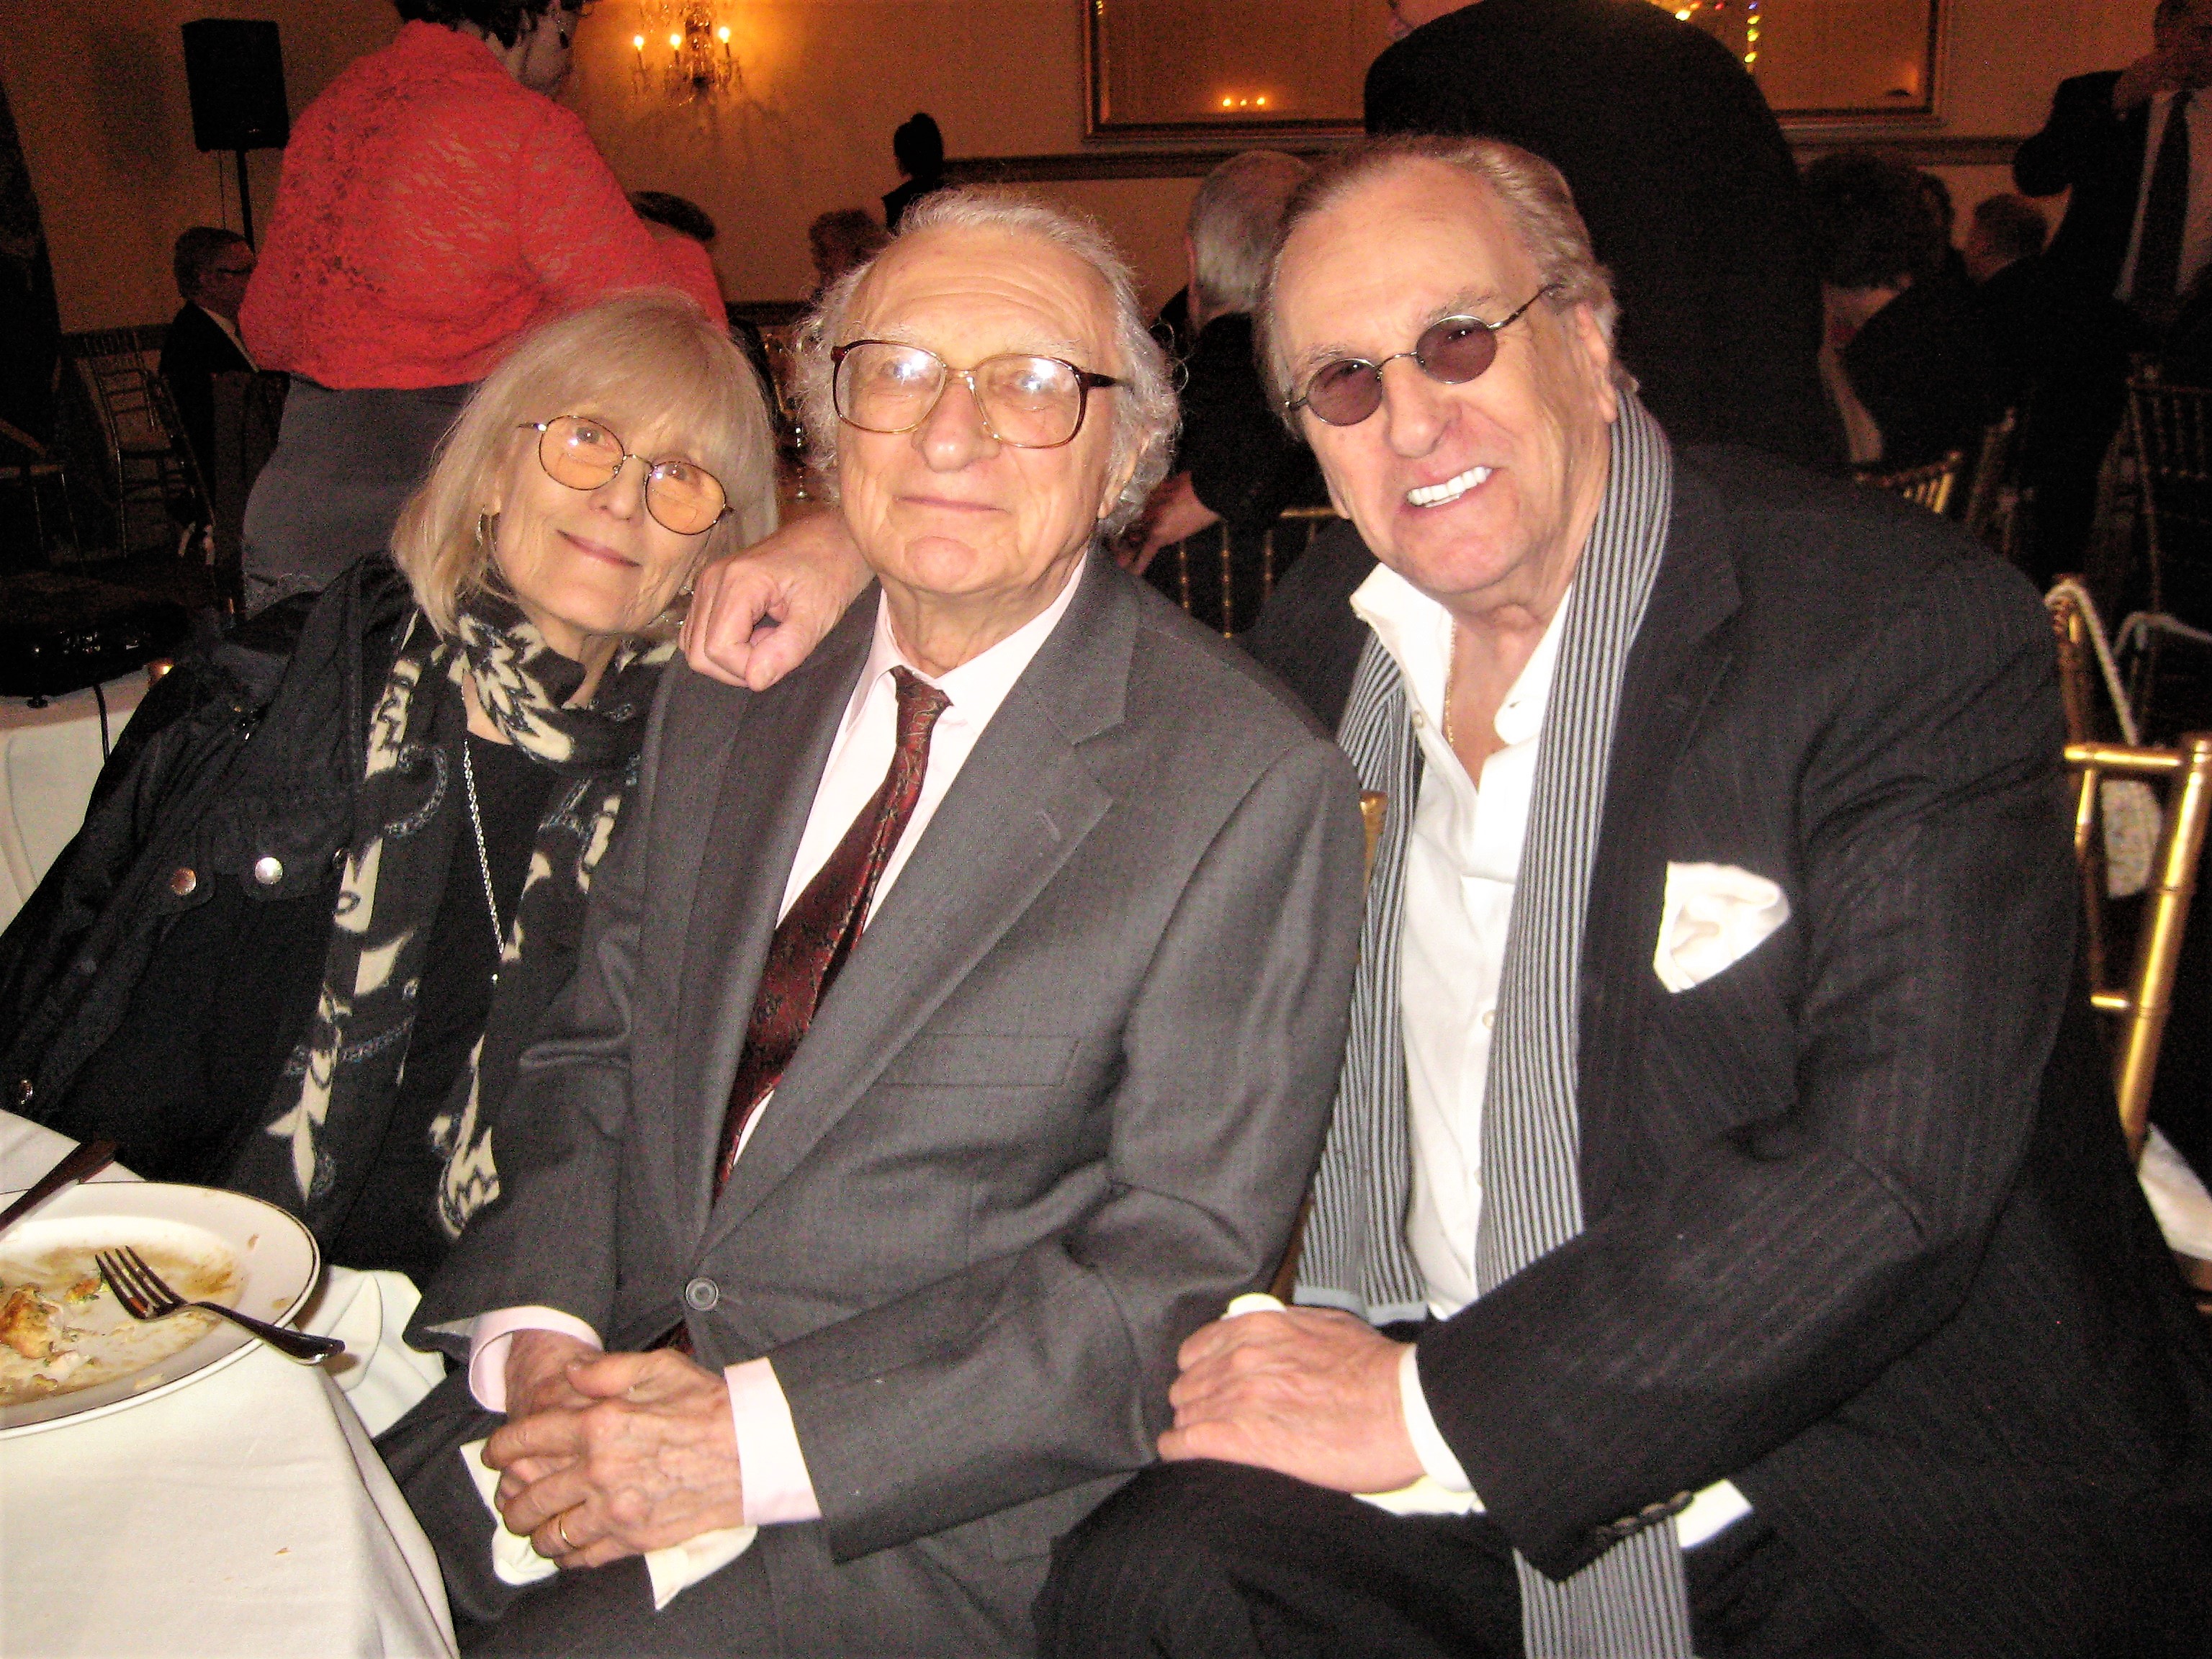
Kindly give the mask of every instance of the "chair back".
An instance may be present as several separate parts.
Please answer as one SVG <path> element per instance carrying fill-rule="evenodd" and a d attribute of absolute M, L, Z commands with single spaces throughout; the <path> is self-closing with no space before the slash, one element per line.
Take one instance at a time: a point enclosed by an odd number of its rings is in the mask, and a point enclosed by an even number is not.
<path fill-rule="evenodd" d="M 114 453 L 118 471 L 123 456 L 167 454 L 174 441 L 173 429 L 165 423 L 155 386 L 158 383 L 158 347 L 143 344 L 140 329 L 125 328 L 87 331 L 71 337 L 71 356 L 108 445 Z"/>
<path fill-rule="evenodd" d="M 1965 460 L 1964 451 L 1953 450 L 1935 463 L 1893 472 L 1866 474 L 1861 481 L 1917 504 L 1941 516 L 1948 514 Z"/>
<path fill-rule="evenodd" d="M 1308 550 L 1320 530 L 1337 516 L 1331 507 L 1295 507 L 1283 511 L 1266 532 L 1260 548 L 1259 604 L 1244 609 L 1237 603 L 1236 558 L 1228 525 L 1224 521 L 1161 550 L 1158 558 L 1167 561 L 1177 600 L 1183 611 L 1230 637 L 1252 626 L 1271 592 L 1277 574 Z M 1218 572 L 1218 611 L 1208 611 L 1200 596 L 1206 584 L 1193 580 L 1195 571 Z"/>
<path fill-rule="evenodd" d="M 2072 580 L 2063 580 L 2049 599 L 2069 740 L 2064 758 L 2075 780 L 2072 839 L 2080 873 L 2087 963 L 2094 1007 L 2118 1022 L 2113 1057 L 2116 1096 L 2130 1153 L 2139 1157 L 2145 1137 L 2157 1065 L 2212 811 L 2212 732 L 2188 733 L 2172 749 L 2103 741 L 2099 735 L 2094 627 Z M 2112 933 L 2106 868 L 2105 818 L 2118 797 L 2106 785 L 2133 781 L 2166 788 L 2136 931 L 2133 967 L 2117 985 L 2112 974 Z"/>
<path fill-rule="evenodd" d="M 2169 385 L 2147 363 L 2129 380 L 2129 434 L 2136 453 L 2148 568 L 2150 611 L 2172 613 L 2202 628 L 2212 620 L 2212 389 Z"/>
<path fill-rule="evenodd" d="M 2020 423 L 2018 410 L 2008 408 L 1999 419 L 1984 428 L 1973 469 L 1962 521 L 1968 533 L 2010 562 L 2019 562 L 2021 486 L 2015 475 Z"/>

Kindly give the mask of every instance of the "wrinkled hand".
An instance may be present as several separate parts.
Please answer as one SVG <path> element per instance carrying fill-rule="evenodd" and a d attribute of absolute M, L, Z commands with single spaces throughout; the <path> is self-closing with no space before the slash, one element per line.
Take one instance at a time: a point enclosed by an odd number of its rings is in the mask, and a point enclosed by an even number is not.
<path fill-rule="evenodd" d="M 1158 1442 L 1164 1461 L 1211 1458 L 1265 1468 L 1330 1489 L 1357 1492 L 1390 1491 L 1411 1484 L 1424 1473 L 1404 1424 L 1397 1370 L 1403 1347 L 1347 1314 L 1323 1309 L 1249 1313 L 1210 1324 L 1192 1335 L 1179 1351 L 1182 1374 L 1169 1392 L 1176 1424 Z"/>
<path fill-rule="evenodd" d="M 764 690 L 799 664 L 836 623 L 872 577 L 837 512 L 820 510 L 797 519 L 756 545 L 716 560 L 700 570 L 681 640 L 693 670 L 730 685 Z"/>
<path fill-rule="evenodd" d="M 1196 496 L 1188 471 L 1170 476 L 1156 489 L 1138 524 L 1125 544 L 1118 561 L 1133 574 L 1143 574 L 1162 548 L 1184 539 L 1219 521 L 1218 517 Z"/>
<path fill-rule="evenodd" d="M 617 1354 L 568 1364 L 562 1383 L 584 1402 L 510 1419 L 489 1439 L 483 1461 L 502 1472 L 497 1500 L 509 1530 L 530 1535 L 536 1551 L 565 1569 L 588 1567 L 678 1543 L 705 1532 L 744 1523 L 742 1480 L 728 1392 L 725 1379 L 672 1351 Z M 533 1467 L 550 1470 L 532 1480 L 524 1472 Z"/>
<path fill-rule="evenodd" d="M 579 1409 L 592 1402 L 567 1380 L 570 1366 L 596 1358 L 603 1351 L 571 1335 L 549 1330 L 523 1330 L 512 1337 L 505 1365 L 507 1412 L 511 1421 L 554 1409 Z M 566 1461 L 532 1459 L 511 1472 L 510 1478 L 523 1485 L 540 1479 Z"/>

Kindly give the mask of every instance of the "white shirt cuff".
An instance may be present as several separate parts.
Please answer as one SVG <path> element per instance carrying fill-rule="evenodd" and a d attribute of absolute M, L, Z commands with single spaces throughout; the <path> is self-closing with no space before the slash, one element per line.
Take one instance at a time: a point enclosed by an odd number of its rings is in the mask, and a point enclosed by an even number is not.
<path fill-rule="evenodd" d="M 726 1367 L 724 1373 L 730 1393 L 733 1425 L 743 1477 L 743 1498 L 745 1524 L 757 1526 L 817 1520 L 822 1514 L 785 1396 L 769 1358 L 763 1357 Z"/>
<path fill-rule="evenodd" d="M 1473 1493 L 1472 1484 L 1457 1458 L 1439 1431 L 1426 1401 L 1418 1374 L 1418 1349 L 1410 1344 L 1403 1350 L 1399 1364 L 1399 1384 L 1403 1416 L 1412 1443 L 1427 1476 L 1449 1492 Z"/>
<path fill-rule="evenodd" d="M 526 1330 L 547 1330 L 570 1335 L 594 1348 L 603 1346 L 598 1334 L 586 1322 L 555 1310 L 538 1306 L 521 1306 L 495 1310 L 477 1316 L 471 1323 L 468 1371 L 471 1393 L 478 1404 L 489 1412 L 504 1413 L 507 1408 L 506 1364 L 513 1337 Z"/>

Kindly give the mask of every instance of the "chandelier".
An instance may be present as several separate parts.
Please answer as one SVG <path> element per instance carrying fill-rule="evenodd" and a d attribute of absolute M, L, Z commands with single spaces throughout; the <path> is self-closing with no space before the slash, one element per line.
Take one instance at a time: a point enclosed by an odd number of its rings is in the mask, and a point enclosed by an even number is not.
<path fill-rule="evenodd" d="M 633 88 L 639 94 L 658 94 L 678 103 L 705 102 L 734 88 L 742 88 L 744 78 L 731 44 L 732 27 L 716 18 L 715 8 L 702 0 L 642 0 L 641 32 L 633 36 L 634 59 Z"/>

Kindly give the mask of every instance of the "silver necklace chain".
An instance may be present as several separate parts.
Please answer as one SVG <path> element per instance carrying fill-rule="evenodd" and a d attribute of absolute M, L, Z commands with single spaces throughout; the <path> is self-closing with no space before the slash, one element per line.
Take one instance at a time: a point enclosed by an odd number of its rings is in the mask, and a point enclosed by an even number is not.
<path fill-rule="evenodd" d="M 503 957 L 507 934 L 497 907 L 467 734 L 464 733 L 462 750 L 463 771 L 469 812 L 488 910 L 495 937 L 495 963 L 492 976 L 496 982 Z"/>

